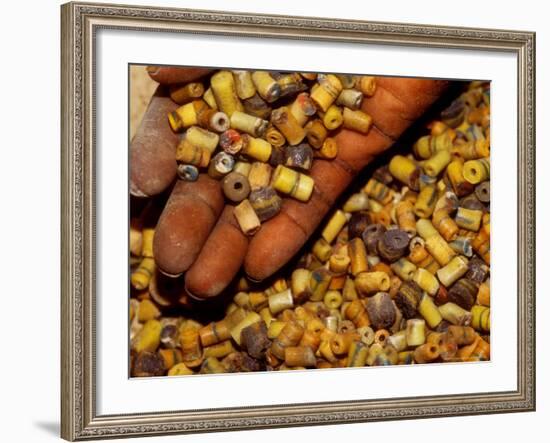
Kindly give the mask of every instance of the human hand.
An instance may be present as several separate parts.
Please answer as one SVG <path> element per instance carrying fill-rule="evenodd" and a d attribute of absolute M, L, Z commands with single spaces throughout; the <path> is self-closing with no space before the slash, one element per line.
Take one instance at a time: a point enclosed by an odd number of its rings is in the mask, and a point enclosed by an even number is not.
<path fill-rule="evenodd" d="M 285 197 L 280 213 L 262 225 L 260 229 L 251 239 L 242 233 L 233 215 L 233 205 L 225 203 L 219 182 L 203 174 L 194 182 L 179 181 L 174 187 L 156 227 L 154 246 L 155 261 L 160 271 L 175 277 L 184 273 L 187 291 L 196 298 L 211 298 L 222 292 L 242 267 L 252 280 L 264 280 L 283 266 L 298 252 L 351 181 L 374 157 L 388 148 L 439 96 L 445 88 L 446 82 L 440 81 L 398 78 L 377 78 L 377 92 L 372 97 L 363 99 L 362 109 L 373 118 L 373 125 L 368 134 L 364 135 L 350 130 L 342 129 L 337 133 L 338 154 L 335 160 L 315 159 L 309 175 L 316 181 L 312 197 L 306 203 Z M 157 194 L 168 187 L 176 177 L 175 147 L 179 138 L 170 130 L 166 116 L 178 106 L 158 93 L 153 99 L 131 148 L 131 192 L 138 196 L 149 196 Z M 182 81 L 191 81 L 206 73 L 195 69 L 161 68 L 156 73 L 158 78 Z M 172 70 L 169 74 L 161 70 Z"/>

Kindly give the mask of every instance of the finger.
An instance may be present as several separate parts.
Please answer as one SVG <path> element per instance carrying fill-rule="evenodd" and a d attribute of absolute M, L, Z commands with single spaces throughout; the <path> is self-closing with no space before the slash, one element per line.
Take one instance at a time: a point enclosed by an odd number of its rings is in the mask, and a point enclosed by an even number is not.
<path fill-rule="evenodd" d="M 191 68 L 181 67 L 159 66 L 147 66 L 147 72 L 151 78 L 159 83 L 167 85 L 190 82 L 206 75 L 212 71 L 212 69 L 204 68 Z"/>
<path fill-rule="evenodd" d="M 395 140 L 401 135 L 406 128 L 420 117 L 425 111 L 441 94 L 448 85 L 447 81 L 412 78 L 377 78 L 377 88 L 375 96 L 371 99 L 363 100 L 362 110 L 371 116 L 376 127 L 382 132 Z"/>
<path fill-rule="evenodd" d="M 213 228 L 224 206 L 224 200 L 219 182 L 203 174 L 194 182 L 180 180 L 175 186 L 160 216 L 155 232 L 153 247 L 155 261 L 160 271 L 168 276 L 178 276 L 185 272 L 194 262 Z"/>
<path fill-rule="evenodd" d="M 314 163 L 310 175 L 315 181 L 315 187 L 310 200 L 305 203 L 290 199 L 284 202 L 280 213 L 264 225 L 251 241 L 244 263 L 246 273 L 253 279 L 259 281 L 270 276 L 290 260 L 304 244 L 319 224 L 331 205 L 351 181 L 354 176 L 379 153 L 391 146 L 396 138 L 420 115 L 432 104 L 445 88 L 446 82 L 392 78 L 381 80 L 381 88 L 373 97 L 364 101 L 369 103 L 368 109 L 376 110 L 373 120 L 374 126 L 366 136 L 353 131 L 343 130 L 337 135 L 339 150 L 337 158 L 331 162 L 319 160 Z M 388 120 L 397 120 L 392 124 Z"/>
<path fill-rule="evenodd" d="M 234 206 L 226 205 L 219 220 L 204 245 L 198 257 L 186 274 L 186 288 L 189 294 L 197 298 L 203 299 L 215 297 L 223 291 L 231 282 L 241 267 L 248 248 L 249 239 L 240 229 L 233 214 Z"/>
<path fill-rule="evenodd" d="M 179 137 L 171 130 L 166 116 L 178 107 L 169 97 L 163 97 L 160 87 L 155 93 L 151 100 L 140 125 L 130 145 L 130 193 L 137 197 L 148 197 L 156 195 L 162 192 L 172 183 L 176 176 L 176 163 L 175 152 Z"/>

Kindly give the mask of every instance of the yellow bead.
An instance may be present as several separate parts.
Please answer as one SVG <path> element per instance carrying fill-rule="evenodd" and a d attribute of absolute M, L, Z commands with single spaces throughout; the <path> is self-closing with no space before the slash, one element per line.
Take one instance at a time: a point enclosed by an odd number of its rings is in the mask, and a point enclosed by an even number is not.
<path fill-rule="evenodd" d="M 330 219 L 325 227 L 320 235 L 329 243 L 333 243 L 332 242 L 340 232 L 348 220 L 345 213 L 341 210 L 337 210 Z"/>
<path fill-rule="evenodd" d="M 465 180 L 472 184 L 477 184 L 484 181 L 488 180 L 490 177 L 490 163 L 489 158 L 482 158 L 484 159 L 472 160 L 468 161 L 464 163 L 463 169 L 463 173 Z"/>
<path fill-rule="evenodd" d="M 343 115 L 343 128 L 350 129 L 359 132 L 366 135 L 369 131 L 372 124 L 372 117 L 364 112 L 360 110 L 352 110 L 348 108 L 344 108 Z"/>
<path fill-rule="evenodd" d="M 395 274 L 402 280 L 411 280 L 417 268 L 414 264 L 405 258 L 401 258 L 389 266 Z"/>
<path fill-rule="evenodd" d="M 323 123 L 325 127 L 329 130 L 334 130 L 341 126 L 343 122 L 343 116 L 340 108 L 334 105 L 331 105 L 323 117 Z"/>
<path fill-rule="evenodd" d="M 251 325 L 257 322 L 262 320 L 259 314 L 255 312 L 250 312 L 236 325 L 230 329 L 231 336 L 236 343 L 240 345 L 241 343 L 241 334 L 242 330 Z"/>
<path fill-rule="evenodd" d="M 457 254 L 439 234 L 426 238 L 425 245 L 427 250 L 435 259 L 441 266 L 444 266 L 451 261 L 452 258 L 457 255 Z"/>
<path fill-rule="evenodd" d="M 479 231 L 483 214 L 482 210 L 466 209 L 468 208 L 459 207 L 456 214 L 455 219 L 456 224 L 460 227 L 467 230 L 475 232 Z"/>
<path fill-rule="evenodd" d="M 356 276 L 368 270 L 368 261 L 367 252 L 365 244 L 362 239 L 357 237 L 348 242 L 348 250 L 349 256 L 351 263 L 351 268 L 350 268 L 352 276 Z"/>
<path fill-rule="evenodd" d="M 269 103 L 271 103 L 279 98 L 281 94 L 281 89 L 279 84 L 273 78 L 269 72 L 265 71 L 256 71 L 252 73 L 252 79 L 258 93 L 263 99 Z"/>
<path fill-rule="evenodd" d="M 396 155 L 391 158 L 388 168 L 391 175 L 398 180 L 408 186 L 413 190 L 418 190 L 419 185 L 418 181 L 420 170 L 413 160 L 401 155 Z"/>
<path fill-rule="evenodd" d="M 133 341 L 132 346 L 135 351 L 139 353 L 143 351 L 155 352 L 160 344 L 160 335 L 162 328 L 161 324 L 158 320 L 152 319 L 145 323 L 143 327 L 135 337 Z"/>
<path fill-rule="evenodd" d="M 407 345 L 410 347 L 414 347 L 419 346 L 425 343 L 425 320 L 417 319 L 408 319 L 406 326 L 406 335 Z"/>
<path fill-rule="evenodd" d="M 206 130 L 196 126 L 192 126 L 186 131 L 185 136 L 186 140 L 191 144 L 209 152 L 211 155 L 215 150 L 219 141 L 219 137 L 216 133 L 212 132 Z"/>
<path fill-rule="evenodd" d="M 337 98 L 343 88 L 339 79 L 335 75 L 329 74 L 319 79 L 319 83 L 312 89 L 311 98 L 318 108 L 325 113 Z"/>
<path fill-rule="evenodd" d="M 308 201 L 313 191 L 314 180 L 310 177 L 285 167 L 286 166 L 279 165 L 275 170 L 272 177 L 272 186 L 277 190 L 285 194 L 287 194 L 301 201 Z"/>
<path fill-rule="evenodd" d="M 478 305 L 474 305 L 471 310 L 472 318 L 471 324 L 473 328 L 480 331 L 489 332 L 490 330 L 490 308 L 488 307 Z"/>
<path fill-rule="evenodd" d="M 244 134 L 243 138 L 245 141 L 241 152 L 249 157 L 253 158 L 262 162 L 268 162 L 272 151 L 272 147 L 269 142 L 263 139 L 259 138 L 255 138 Z"/>
<path fill-rule="evenodd" d="M 465 257 L 461 256 L 457 256 L 452 259 L 448 264 L 439 269 L 436 273 L 439 280 L 444 286 L 448 288 L 468 271 L 468 261 Z"/>
<path fill-rule="evenodd" d="M 418 311 L 426 321 L 430 328 L 435 328 L 444 319 L 441 315 L 432 298 L 428 294 L 424 293 L 421 298 L 420 302 L 418 306 Z"/>
<path fill-rule="evenodd" d="M 428 176 L 433 177 L 437 177 L 447 166 L 451 161 L 452 158 L 450 152 L 446 150 L 439 150 L 432 156 L 427 160 L 423 163 L 423 167 L 424 171 Z"/>
<path fill-rule="evenodd" d="M 271 115 L 271 122 L 284 136 L 290 145 L 297 145 L 305 138 L 306 132 L 286 107 L 282 107 L 273 111 Z"/>
<path fill-rule="evenodd" d="M 387 291 L 390 287 L 390 277 L 386 272 L 378 271 L 373 272 L 365 272 L 361 273 L 356 277 L 355 282 L 355 286 L 358 292 L 363 295 L 369 295 L 378 292 L 383 291 Z"/>
<path fill-rule="evenodd" d="M 438 195 L 435 186 L 429 185 L 423 188 L 420 192 L 414 207 L 414 211 L 417 216 L 423 218 L 427 218 L 431 216 L 434 210 Z"/>
<path fill-rule="evenodd" d="M 418 284 L 418 286 L 432 296 L 436 295 L 439 289 L 439 283 L 436 277 L 430 272 L 423 268 L 417 268 L 412 278 L 414 282 Z"/>
<path fill-rule="evenodd" d="M 240 99 L 244 100 L 249 98 L 255 95 L 256 91 L 252 78 L 251 72 L 244 70 L 234 70 L 233 73 L 236 89 L 237 94 Z"/>
<path fill-rule="evenodd" d="M 219 109 L 230 117 L 236 111 L 244 111 L 243 106 L 238 97 L 235 86 L 234 78 L 231 72 L 227 71 L 219 71 L 210 78 L 212 91 Z"/>
<path fill-rule="evenodd" d="M 254 137 L 262 137 L 265 133 L 267 129 L 268 125 L 267 121 L 255 116 L 239 111 L 234 111 L 230 118 L 230 122 L 231 128 L 247 133 Z"/>

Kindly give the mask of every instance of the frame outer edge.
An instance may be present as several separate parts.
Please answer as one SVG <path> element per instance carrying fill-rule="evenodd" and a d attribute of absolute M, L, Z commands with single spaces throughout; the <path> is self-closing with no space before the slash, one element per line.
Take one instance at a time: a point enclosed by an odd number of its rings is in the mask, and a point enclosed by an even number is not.
<path fill-rule="evenodd" d="M 77 435 L 78 424 L 75 420 L 73 412 L 76 405 L 75 393 L 76 391 L 74 367 L 75 359 L 74 303 L 73 270 L 73 258 L 75 253 L 74 234 L 74 198 L 73 193 L 74 173 L 72 169 L 74 149 L 74 102 L 75 98 L 74 69 L 75 58 L 74 53 L 75 40 L 74 31 L 74 9 L 71 3 L 61 5 L 61 142 L 61 241 L 61 379 L 61 425 L 60 429 L 62 438 L 69 441 L 74 441 Z"/>
<path fill-rule="evenodd" d="M 530 32 L 443 27 L 428 25 L 364 22 L 337 19 L 332 25 L 328 18 L 296 17 L 230 12 L 87 3 L 65 3 L 61 8 L 61 140 L 62 144 L 61 167 L 61 269 L 62 309 L 61 350 L 61 437 L 69 441 L 103 438 L 179 434 L 326 424 L 528 411 L 535 410 L 534 324 L 535 292 L 534 248 L 535 232 L 535 140 L 534 136 L 535 92 L 535 34 Z M 265 35 L 294 39 L 306 38 L 310 34 L 317 36 L 327 27 L 329 34 L 340 34 L 340 39 L 349 36 L 349 41 L 362 40 L 369 35 L 380 43 L 405 44 L 420 44 L 421 37 L 431 41 L 433 47 L 478 47 L 512 52 L 518 55 L 520 109 L 524 114 L 518 119 L 519 165 L 521 199 L 525 200 L 520 218 L 527 226 L 520 232 L 519 253 L 524 255 L 520 285 L 527 286 L 518 301 L 520 305 L 519 318 L 525 323 L 518 330 L 519 350 L 518 391 L 502 393 L 482 403 L 472 397 L 455 398 L 454 402 L 434 400 L 426 406 L 415 402 L 399 401 L 373 409 L 362 403 L 355 406 L 347 404 L 340 410 L 334 412 L 335 402 L 325 411 L 312 411 L 313 405 L 278 407 L 231 411 L 192 411 L 154 412 L 150 414 L 102 416 L 95 416 L 93 364 L 93 343 L 91 339 L 93 324 L 93 284 L 94 268 L 86 260 L 93 259 L 93 225 L 94 198 L 86 193 L 93 192 L 93 153 L 85 153 L 90 143 L 91 106 L 89 68 L 90 46 L 88 26 L 94 30 L 89 18 L 119 20 L 118 27 L 125 29 L 124 21 L 140 20 L 151 23 L 145 29 L 156 31 L 155 22 L 171 25 L 181 23 L 191 26 L 198 33 L 205 32 L 197 24 L 204 24 L 204 29 L 217 28 L 220 35 L 247 33 L 253 36 L 265 29 Z M 280 28 L 287 30 L 282 35 L 273 30 Z"/>

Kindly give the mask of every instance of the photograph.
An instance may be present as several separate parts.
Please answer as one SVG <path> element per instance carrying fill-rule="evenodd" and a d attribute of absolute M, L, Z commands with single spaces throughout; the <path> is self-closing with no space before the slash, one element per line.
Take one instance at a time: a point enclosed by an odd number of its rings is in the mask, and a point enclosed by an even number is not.
<path fill-rule="evenodd" d="M 483 365 L 491 361 L 490 245 L 491 241 L 491 79 L 461 79 L 349 73 L 285 71 L 213 66 L 179 66 L 132 63 L 128 64 L 128 312 L 119 322 L 128 322 L 128 377 L 162 377 L 281 371 L 338 370 L 344 378 L 349 370 L 361 368 L 367 378 L 386 365 Z"/>

